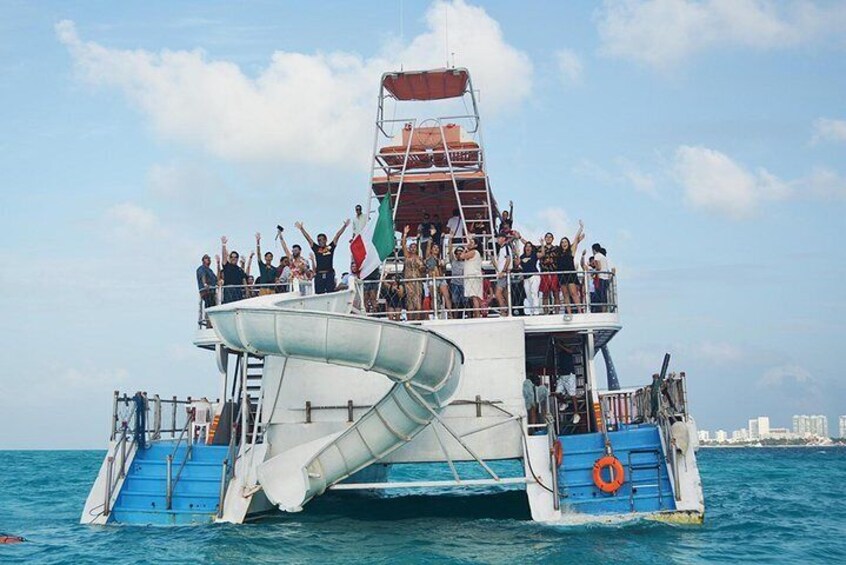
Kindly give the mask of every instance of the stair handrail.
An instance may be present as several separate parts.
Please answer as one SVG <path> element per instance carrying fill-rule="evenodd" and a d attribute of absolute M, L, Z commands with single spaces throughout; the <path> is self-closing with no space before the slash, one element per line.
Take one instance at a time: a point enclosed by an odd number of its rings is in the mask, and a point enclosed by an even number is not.
<path fill-rule="evenodd" d="M 120 436 L 107 458 L 107 468 L 104 497 L 103 512 L 103 516 L 108 516 L 110 512 L 110 507 L 117 481 L 113 481 L 114 464 L 119 452 L 121 456 L 120 463 L 119 478 L 125 478 L 125 465 L 127 457 L 127 452 L 131 452 L 135 444 L 135 436 L 133 433 L 131 442 L 127 448 L 128 428 L 128 421 L 131 421 L 134 415 L 135 408 L 133 407 L 127 419 L 121 423 Z"/>
<path fill-rule="evenodd" d="M 227 449 L 227 456 L 224 460 L 221 476 L 218 510 L 218 518 L 222 517 L 224 508 L 225 494 L 229 483 L 234 476 L 234 470 L 236 461 L 235 452 L 235 438 L 239 435 L 235 433 L 234 424 L 240 421 L 240 413 L 244 403 L 239 401 L 237 414 L 233 414 L 230 424 L 230 437 Z"/>
<path fill-rule="evenodd" d="M 194 415 L 193 411 L 189 411 L 188 416 L 175 445 L 171 453 L 167 455 L 166 460 L 167 465 L 166 490 L 166 509 L 170 511 L 172 504 L 172 499 L 173 493 L 186 463 L 191 458 L 193 443 L 193 437 L 186 435 L 194 421 Z M 182 442 L 184 437 L 186 441 L 186 452 L 181 462 L 174 481 L 172 475 L 172 467 L 174 458 Z"/>

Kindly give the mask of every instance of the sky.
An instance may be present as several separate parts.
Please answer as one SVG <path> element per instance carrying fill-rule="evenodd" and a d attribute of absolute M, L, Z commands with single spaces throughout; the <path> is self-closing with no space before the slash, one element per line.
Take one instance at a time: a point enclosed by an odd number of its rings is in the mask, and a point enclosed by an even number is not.
<path fill-rule="evenodd" d="M 102 448 L 107 440 L 112 390 L 215 397 L 218 373 L 211 355 L 192 346 L 197 304 L 194 272 L 203 253 L 218 253 L 221 234 L 242 254 L 252 248 L 257 230 L 270 241 L 277 223 L 333 233 L 366 196 L 378 81 L 384 70 L 468 66 L 479 91 L 489 174 L 498 201 L 514 200 L 517 229 L 571 236 L 582 218 L 589 242 L 602 242 L 618 272 L 622 329 L 610 347 L 623 386 L 645 385 L 669 351 L 673 369 L 687 371 L 691 408 L 701 428 L 734 430 L 756 415 L 770 415 L 773 426 L 789 427 L 792 414 L 827 414 L 832 431 L 846 408 L 842 346 L 846 313 L 846 252 L 841 244 L 846 202 L 846 3 L 821 1 L 673 0 L 582 2 L 191 2 L 30 2 L 7 0 L 0 5 L 0 214 L 4 243 L 0 249 L 0 333 L 6 356 L 0 372 L 0 448 Z"/>

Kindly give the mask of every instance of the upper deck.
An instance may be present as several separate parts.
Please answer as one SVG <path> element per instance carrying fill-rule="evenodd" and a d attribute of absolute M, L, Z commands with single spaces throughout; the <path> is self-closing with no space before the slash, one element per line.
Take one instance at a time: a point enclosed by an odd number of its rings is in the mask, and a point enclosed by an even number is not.
<path fill-rule="evenodd" d="M 391 72 L 381 76 L 366 214 L 373 220 L 372 212 L 388 198 L 394 233 L 408 231 L 408 248 L 397 244 L 387 258 L 381 253 L 381 279 L 355 282 L 350 289 L 354 296 L 349 310 L 360 315 L 413 324 L 449 324 L 457 320 L 482 324 L 508 317 L 522 317 L 527 333 L 595 331 L 604 342 L 620 329 L 615 272 L 548 272 L 533 274 L 518 274 L 519 234 L 511 229 L 511 220 L 498 211 L 487 170 L 480 115 L 470 72 L 462 68 L 443 69 Z M 481 274 L 467 278 L 456 262 L 460 257 L 451 247 L 468 246 L 473 241 L 482 259 Z M 291 297 L 308 296 L 314 291 L 310 281 L 295 281 L 293 289 L 287 282 L 262 289 L 255 285 L 238 291 L 247 299 L 266 290 L 289 293 Z M 497 273 L 494 264 L 499 248 L 495 240 L 503 235 L 512 251 L 507 272 Z M 547 296 L 549 304 L 540 305 L 539 289 Z M 415 252 L 421 257 L 412 264 L 407 259 Z M 436 243 L 441 248 L 437 254 L 428 252 Z M 218 304 L 228 295 L 219 291 Z M 201 307 L 200 326 L 205 320 Z M 473 290 L 465 296 L 465 286 Z M 434 260 L 433 266 L 420 266 Z"/>
<path fill-rule="evenodd" d="M 379 281 L 368 282 L 354 279 L 351 287 L 338 289 L 335 293 L 320 295 L 324 300 L 332 301 L 331 310 L 369 317 L 388 319 L 404 324 L 423 325 L 434 328 L 455 323 L 470 324 L 495 323 L 500 320 L 517 319 L 523 320 L 526 334 L 594 333 L 596 348 L 606 344 L 622 327 L 618 306 L 617 277 L 615 272 L 585 274 L 581 271 L 574 273 L 544 273 L 550 276 L 574 275 L 579 278 L 583 301 L 568 307 L 551 305 L 538 307 L 534 313 L 524 300 L 526 294 L 520 291 L 525 282 L 523 277 L 509 273 L 505 278 L 507 286 L 504 291 L 507 308 L 499 308 L 495 303 L 494 287 L 498 277 L 492 273 L 482 273 L 485 298 L 479 308 L 467 303 L 445 305 L 440 292 L 431 292 L 428 300 L 422 301 L 420 310 L 410 310 L 400 303 L 401 308 L 392 308 L 392 296 L 383 288 L 379 288 Z M 282 284 L 268 285 L 226 286 L 227 293 L 240 292 L 244 301 L 258 297 L 260 293 L 270 292 L 277 297 L 279 306 L 291 301 L 291 307 L 309 309 L 308 302 L 319 297 L 315 295 L 313 281 L 301 280 Z M 220 342 L 208 323 L 202 298 L 198 307 L 197 333 L 194 342 L 199 347 L 211 347 Z M 402 280 L 403 285 L 419 285 L 424 292 L 443 282 L 453 286 L 461 277 L 449 274 L 442 277 L 429 277 Z M 589 278 L 600 275 L 607 276 L 607 287 L 605 293 L 597 293 L 595 284 Z M 215 303 L 224 304 L 224 286 L 217 286 Z"/>

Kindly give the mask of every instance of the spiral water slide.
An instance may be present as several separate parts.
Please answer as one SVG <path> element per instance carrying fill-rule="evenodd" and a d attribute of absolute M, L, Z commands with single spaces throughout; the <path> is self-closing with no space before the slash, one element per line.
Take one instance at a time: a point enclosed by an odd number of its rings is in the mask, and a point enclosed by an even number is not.
<path fill-rule="evenodd" d="M 262 297 L 209 309 L 208 314 L 219 337 L 229 348 L 261 355 L 273 355 L 317 361 L 382 373 L 395 383 L 389 393 L 344 431 L 321 438 L 285 451 L 262 463 L 257 470 L 258 480 L 269 500 L 284 511 L 297 511 L 313 497 L 321 494 L 331 485 L 380 460 L 412 439 L 435 419 L 458 389 L 464 358 L 459 347 L 444 337 L 423 328 L 348 314 L 321 310 L 332 307 L 331 302 L 301 299 L 294 302 Z"/>

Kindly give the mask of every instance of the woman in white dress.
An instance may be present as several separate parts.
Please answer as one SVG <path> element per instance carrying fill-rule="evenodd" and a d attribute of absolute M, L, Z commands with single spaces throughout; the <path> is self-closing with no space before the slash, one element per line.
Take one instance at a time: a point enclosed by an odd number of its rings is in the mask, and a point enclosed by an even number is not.
<path fill-rule="evenodd" d="M 475 240 L 476 239 L 470 238 L 462 257 L 464 264 L 464 297 L 470 301 L 472 310 L 472 317 L 480 317 L 482 310 L 483 289 L 482 270 L 482 259 Z"/>

